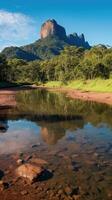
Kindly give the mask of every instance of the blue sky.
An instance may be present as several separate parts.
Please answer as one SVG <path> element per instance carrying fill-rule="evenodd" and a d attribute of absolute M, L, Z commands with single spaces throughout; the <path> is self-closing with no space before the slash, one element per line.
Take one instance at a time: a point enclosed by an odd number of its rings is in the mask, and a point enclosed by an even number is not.
<path fill-rule="evenodd" d="M 0 3 L 0 49 L 2 49 L 6 46 L 17 45 L 21 45 L 31 43 L 39 38 L 39 33 L 41 24 L 45 21 L 50 18 L 54 18 L 58 23 L 62 25 L 66 28 L 67 34 L 75 32 L 79 33 L 84 33 L 86 38 L 91 45 L 103 43 L 101 44 L 107 44 L 112 45 L 112 0 L 42 0 L 12 0 L 1 0 Z"/>

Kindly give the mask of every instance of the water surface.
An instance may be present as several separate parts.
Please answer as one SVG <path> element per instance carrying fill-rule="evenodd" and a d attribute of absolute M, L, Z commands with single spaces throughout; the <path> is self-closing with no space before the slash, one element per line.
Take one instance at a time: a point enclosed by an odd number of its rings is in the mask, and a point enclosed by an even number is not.
<path fill-rule="evenodd" d="M 79 186 L 81 195 L 80 199 L 93 200 L 102 200 L 111 199 L 112 171 L 112 107 L 105 104 L 101 104 L 92 102 L 87 102 L 80 100 L 73 100 L 60 93 L 49 92 L 45 90 L 32 90 L 30 91 L 22 91 L 16 94 L 17 107 L 12 109 L 4 110 L 0 110 L 0 120 L 4 127 L 0 131 L 0 154 L 1 158 L 22 152 L 28 154 L 26 153 L 34 154 L 47 159 L 51 168 L 56 172 L 52 184 L 57 181 L 63 188 L 65 184 L 70 184 L 73 186 Z M 31 147 L 35 146 L 35 148 Z"/>

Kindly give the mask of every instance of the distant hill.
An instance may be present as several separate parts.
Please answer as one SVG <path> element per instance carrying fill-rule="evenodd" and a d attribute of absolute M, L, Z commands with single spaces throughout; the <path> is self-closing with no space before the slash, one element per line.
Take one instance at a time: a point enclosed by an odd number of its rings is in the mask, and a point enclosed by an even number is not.
<path fill-rule="evenodd" d="M 8 59 L 12 58 L 16 58 L 23 59 L 29 61 L 40 59 L 41 60 L 49 59 L 56 55 L 59 55 L 61 50 L 66 46 L 70 46 L 84 47 L 85 49 L 89 49 L 91 48 L 88 42 L 86 41 L 85 40 L 84 34 L 82 34 L 79 36 L 78 37 L 77 33 L 71 34 L 68 36 L 67 37 L 65 29 L 62 26 L 58 25 L 56 21 L 54 19 L 52 20 L 48 20 L 42 25 L 40 33 L 41 37 L 39 40 L 31 44 L 25 46 L 19 47 L 9 47 L 5 48 L 2 52 Z"/>

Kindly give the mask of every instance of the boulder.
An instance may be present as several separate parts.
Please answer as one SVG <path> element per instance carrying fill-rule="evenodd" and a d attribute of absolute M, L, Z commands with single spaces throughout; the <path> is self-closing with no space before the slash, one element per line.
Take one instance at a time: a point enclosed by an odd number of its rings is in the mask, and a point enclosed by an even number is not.
<path fill-rule="evenodd" d="M 44 169 L 42 167 L 38 167 L 38 166 L 27 163 L 25 164 L 24 164 L 20 166 L 16 169 L 16 174 L 20 177 L 26 178 L 30 180 L 32 182 L 34 182 L 38 180 L 38 178 L 42 173 L 43 171 L 44 173 Z"/>

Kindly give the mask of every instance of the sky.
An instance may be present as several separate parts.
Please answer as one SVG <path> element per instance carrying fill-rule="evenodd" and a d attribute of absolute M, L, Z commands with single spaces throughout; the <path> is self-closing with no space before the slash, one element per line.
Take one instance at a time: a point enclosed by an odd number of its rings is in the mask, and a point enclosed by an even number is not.
<path fill-rule="evenodd" d="M 87 41 L 92 45 L 100 44 L 104 44 L 112 46 L 112 0 L 42 0 L 0 0 L 0 50 L 8 46 L 19 46 L 31 43 L 39 39 L 40 35 L 39 36 L 41 24 L 48 19 L 54 19 L 61 25 L 65 27 L 67 34 L 76 32 L 79 34 L 84 33 Z"/>

